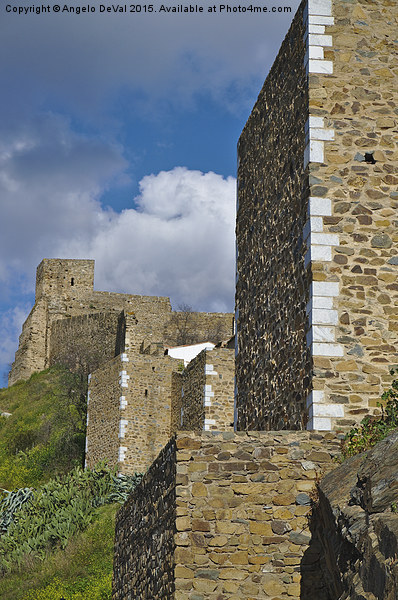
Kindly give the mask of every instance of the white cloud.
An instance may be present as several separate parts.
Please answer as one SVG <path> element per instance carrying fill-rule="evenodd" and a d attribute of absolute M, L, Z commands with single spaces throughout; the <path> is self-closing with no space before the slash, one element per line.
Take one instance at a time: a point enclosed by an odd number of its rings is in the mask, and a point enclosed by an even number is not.
<path fill-rule="evenodd" d="M 119 214 L 105 208 L 100 204 L 101 195 L 113 182 L 123 179 L 126 162 L 121 155 L 120 149 L 99 139 L 75 134 L 70 129 L 69 124 L 59 117 L 52 117 L 41 124 L 27 128 L 23 137 L 17 137 L 6 146 L 0 147 L 0 280 L 4 282 L 3 290 L 16 283 L 19 275 L 26 292 L 26 277 L 32 291 L 36 265 L 45 257 L 96 258 L 96 289 L 142 294 L 171 296 L 174 303 L 187 302 L 197 309 L 218 310 L 231 310 L 233 305 L 235 178 L 178 167 L 144 177 L 140 183 L 140 192 L 131 205 L 136 206 Z"/>
<path fill-rule="evenodd" d="M 96 288 L 101 289 L 141 294 L 170 296 L 175 305 L 184 301 L 197 309 L 210 310 L 232 310 L 234 289 L 234 231 L 235 209 L 235 179 L 231 177 L 225 179 L 220 175 L 189 170 L 183 167 L 177 167 L 170 171 L 144 177 L 140 184 L 140 194 L 135 200 L 138 208 L 125 210 L 119 215 L 114 215 L 107 221 L 83 245 L 79 239 L 65 239 L 60 251 L 62 255 L 81 256 L 85 255 L 96 258 Z"/>

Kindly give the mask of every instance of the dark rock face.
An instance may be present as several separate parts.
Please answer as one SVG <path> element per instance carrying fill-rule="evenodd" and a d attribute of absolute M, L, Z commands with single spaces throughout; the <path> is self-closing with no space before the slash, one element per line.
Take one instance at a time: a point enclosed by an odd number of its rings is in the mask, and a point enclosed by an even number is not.
<path fill-rule="evenodd" d="M 311 526 L 313 539 L 308 551 L 308 558 L 312 557 L 312 564 L 318 566 L 312 570 L 318 573 L 316 584 L 319 591 L 318 600 L 396 600 L 398 596 L 398 517 L 396 513 L 398 502 L 398 430 L 367 453 L 352 457 L 326 476 L 320 485 L 318 505 L 313 513 Z M 304 585 L 302 600 L 312 600 L 311 590 Z"/>

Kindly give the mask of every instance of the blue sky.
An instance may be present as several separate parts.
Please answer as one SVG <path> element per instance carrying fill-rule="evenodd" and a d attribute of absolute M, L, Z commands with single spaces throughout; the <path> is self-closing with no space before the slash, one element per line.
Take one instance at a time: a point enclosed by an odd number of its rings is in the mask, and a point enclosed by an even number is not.
<path fill-rule="evenodd" d="M 215 14 L 206 12 L 210 3 L 201 3 L 203 14 L 168 14 L 156 12 L 162 3 L 155 3 L 153 13 L 99 13 L 99 3 L 90 3 L 97 11 L 78 15 L 66 11 L 55 13 L 53 0 L 48 14 L 6 12 L 7 1 L 3 0 L 0 10 L 0 69 L 3 90 L 0 99 L 0 362 L 1 386 L 13 358 L 22 324 L 34 302 L 35 267 L 44 257 L 92 258 L 96 260 L 95 288 L 101 290 L 171 296 L 173 307 L 185 302 L 198 310 L 233 310 L 236 142 L 299 3 L 298 0 L 275 0 L 260 6 L 290 7 L 292 12 Z M 9 7 L 31 6 L 35 4 L 9 3 Z M 62 6 L 80 6 L 75 2 Z"/>

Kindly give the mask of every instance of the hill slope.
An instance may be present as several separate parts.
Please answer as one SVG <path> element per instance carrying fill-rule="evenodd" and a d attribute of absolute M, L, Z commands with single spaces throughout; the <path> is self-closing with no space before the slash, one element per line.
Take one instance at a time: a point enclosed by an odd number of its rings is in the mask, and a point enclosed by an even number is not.
<path fill-rule="evenodd" d="M 73 374 L 58 366 L 33 375 L 27 382 L 19 382 L 9 388 L 0 389 L 0 413 L 11 413 L 11 416 L 0 416 L 0 487 L 9 490 L 20 487 L 40 485 L 56 475 L 68 472 L 72 467 L 83 462 L 84 454 L 86 411 L 86 381 L 77 374 Z"/>

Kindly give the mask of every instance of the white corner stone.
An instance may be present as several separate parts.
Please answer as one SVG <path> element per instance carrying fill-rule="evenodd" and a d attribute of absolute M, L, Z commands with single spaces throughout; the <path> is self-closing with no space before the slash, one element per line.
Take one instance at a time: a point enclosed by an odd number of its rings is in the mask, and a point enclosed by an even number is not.
<path fill-rule="evenodd" d="M 335 327 L 325 326 L 313 325 L 307 335 L 311 342 L 335 342 L 335 338 L 336 336 L 335 331 Z"/>
<path fill-rule="evenodd" d="M 314 128 L 310 128 L 310 139 L 313 140 L 329 141 L 334 140 L 334 130 L 332 129 Z M 328 61 L 317 61 L 320 62 L 326 63 Z"/>
<path fill-rule="evenodd" d="M 327 198 L 317 197 L 309 197 L 308 212 L 309 216 L 332 216 L 332 206 L 331 199 Z"/>
<path fill-rule="evenodd" d="M 313 309 L 309 316 L 309 320 L 311 325 L 338 325 L 338 314 L 337 310 L 323 309 Z"/>
<path fill-rule="evenodd" d="M 322 297 L 324 296 L 313 296 L 307 304 L 306 306 L 306 310 L 307 314 L 314 308 L 319 309 L 333 309 L 333 298 L 328 296 Z"/>
<path fill-rule="evenodd" d="M 124 410 L 125 409 L 127 405 L 127 401 L 125 396 L 120 396 L 119 401 L 119 406 L 120 410 Z"/>
<path fill-rule="evenodd" d="M 129 362 L 129 359 L 127 353 L 122 353 L 121 356 L 121 362 Z"/>
<path fill-rule="evenodd" d="M 332 404 L 330 403 L 328 404 L 314 404 L 309 407 L 309 414 L 310 418 L 313 417 L 320 417 L 339 418 L 344 417 L 344 406 L 341 404 Z"/>
<path fill-rule="evenodd" d="M 324 25 L 314 24 L 309 23 L 308 28 L 308 32 L 311 34 L 325 34 L 325 27 Z"/>
<path fill-rule="evenodd" d="M 333 65 L 332 61 L 322 60 L 313 59 L 309 58 L 308 65 L 308 73 L 329 74 L 333 74 Z"/>
<path fill-rule="evenodd" d="M 118 452 L 118 462 L 124 462 L 125 460 L 125 456 L 127 451 L 127 447 L 121 446 L 120 445 Z"/>
<path fill-rule="evenodd" d="M 314 34 L 309 33 L 308 36 L 308 45 L 311 46 L 316 46 L 331 47 L 332 45 L 332 36 L 330 35 Z"/>
<path fill-rule="evenodd" d="M 332 16 L 332 0 L 308 0 L 308 15 L 313 15 Z"/>
<path fill-rule="evenodd" d="M 310 24 L 321 25 L 334 25 L 334 17 L 329 16 L 313 15 L 309 15 L 308 23 Z"/>
<path fill-rule="evenodd" d="M 311 283 L 311 292 L 313 296 L 329 296 L 333 297 L 339 295 L 339 282 L 318 282 L 316 281 Z"/>
<path fill-rule="evenodd" d="M 316 403 L 323 403 L 325 399 L 325 394 L 323 390 L 314 390 L 308 395 L 306 403 L 307 409 L 311 404 Z"/>
<path fill-rule="evenodd" d="M 308 252 L 305 257 L 305 267 L 307 267 L 309 261 L 332 261 L 332 246 L 316 245 L 311 244 Z"/>
<path fill-rule="evenodd" d="M 325 343 L 315 343 L 315 341 L 312 345 L 312 355 L 315 356 L 341 357 L 345 356 L 344 355 L 344 350 L 343 346 L 339 344 Z"/>
<path fill-rule="evenodd" d="M 312 417 L 314 418 L 310 418 L 307 424 L 307 430 L 326 431 L 331 431 L 332 426 L 331 423 L 331 419 L 326 417 Z"/>
<path fill-rule="evenodd" d="M 311 244 L 330 246 L 339 246 L 339 235 L 335 234 L 312 232 L 309 239 Z"/>

